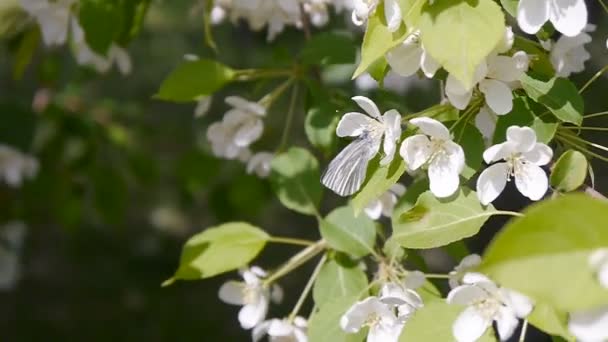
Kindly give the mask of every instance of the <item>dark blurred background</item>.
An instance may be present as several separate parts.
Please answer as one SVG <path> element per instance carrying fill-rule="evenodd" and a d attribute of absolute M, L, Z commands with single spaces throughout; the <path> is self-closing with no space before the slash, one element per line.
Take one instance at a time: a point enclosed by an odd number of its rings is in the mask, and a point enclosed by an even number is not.
<path fill-rule="evenodd" d="M 222 98 L 235 93 L 251 99 L 261 98 L 272 84 L 233 84 L 215 95 L 211 112 L 200 120 L 193 117 L 194 105 L 177 105 L 151 100 L 161 81 L 187 53 L 214 56 L 203 44 L 202 18 L 192 14 L 193 0 L 153 1 L 142 34 L 128 47 L 135 69 L 125 78 L 115 71 L 103 76 L 75 65 L 71 53 L 65 48 L 51 50 L 39 49 L 23 80 L 13 80 L 12 69 L 17 62 L 10 52 L 16 37 L 6 38 L 0 46 L 0 141 L 35 155 L 42 165 L 37 177 L 17 189 L 0 185 L 0 222 L 23 221 L 27 227 L 19 258 L 19 277 L 14 286 L 0 290 L 0 341 L 247 341 L 249 333 L 240 329 L 237 319 L 238 308 L 219 301 L 217 291 L 223 282 L 239 276 L 235 273 L 203 281 L 180 282 L 163 289 L 159 285 L 175 271 L 183 243 L 194 233 L 224 221 L 248 221 L 278 235 L 318 240 L 316 220 L 291 212 L 279 205 L 268 183 L 246 174 L 242 163 L 219 160 L 210 155 L 204 132 L 209 123 L 220 119 L 226 109 Z M 265 67 L 288 64 L 303 42 L 301 31 L 288 29 L 271 45 L 265 41 L 265 32 L 250 32 L 244 24 L 236 27 L 227 23 L 213 28 L 223 62 L 234 67 Z M 599 25 L 589 49 L 593 57 L 586 72 L 572 77 L 580 86 L 608 62 L 606 16 L 594 0 L 589 2 L 592 23 Z M 404 113 L 422 109 L 438 101 L 438 87 L 413 80 L 406 95 L 372 90 L 372 96 L 385 97 Z M 288 315 L 314 266 L 313 262 L 279 281 L 287 294 L 282 306 L 272 307 L 269 317 Z M 255 145 L 257 150 L 274 149 L 283 128 L 285 103 L 280 103 L 267 115 L 265 137 Z M 585 94 L 587 114 L 608 109 L 606 77 L 602 77 Z M 298 249 L 273 245 L 254 263 L 268 269 L 279 264 Z M 480 252 L 504 222 L 499 217 L 489 221 L 481 234 L 465 242 L 472 251 Z M 310 147 L 303 132 L 304 102 L 300 100 L 290 144 Z M 506 191 L 494 205 L 504 210 L 517 210 L 527 205 L 516 192 Z M 430 266 L 446 272 L 454 263 L 440 252 L 424 253 Z M 596 188 L 601 192 L 608 190 L 605 162 L 593 161 Z M 599 144 L 608 144 L 608 139 L 600 132 L 590 132 L 583 136 Z M 341 200 L 327 195 L 322 212 L 326 213 Z M 343 27 L 348 15 L 334 17 L 331 26 Z M 43 112 L 35 113 L 32 103 L 50 102 Z M 599 118 L 585 125 L 606 126 L 606 120 Z M 344 88 L 348 95 L 357 92 L 349 82 Z M 328 162 L 323 155 L 317 154 L 323 166 Z"/>

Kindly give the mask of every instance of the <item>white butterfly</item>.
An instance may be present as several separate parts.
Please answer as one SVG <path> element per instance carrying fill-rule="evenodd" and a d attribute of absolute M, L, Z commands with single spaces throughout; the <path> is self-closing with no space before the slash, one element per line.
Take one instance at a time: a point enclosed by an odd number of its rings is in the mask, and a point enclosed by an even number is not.
<path fill-rule="evenodd" d="M 346 113 L 339 122 L 336 132 L 339 137 L 358 137 L 341 151 L 330 163 L 321 180 L 322 184 L 341 196 L 349 196 L 358 191 L 365 180 L 366 172 L 369 161 L 375 157 L 379 150 L 384 136 L 384 143 L 383 147 L 385 156 L 379 164 L 386 165 L 392 161 L 396 148 L 396 143 L 401 135 L 401 116 L 396 110 L 392 109 L 381 115 L 379 110 L 373 101 L 363 96 L 357 96 L 352 98 L 368 115 L 356 112 Z"/>

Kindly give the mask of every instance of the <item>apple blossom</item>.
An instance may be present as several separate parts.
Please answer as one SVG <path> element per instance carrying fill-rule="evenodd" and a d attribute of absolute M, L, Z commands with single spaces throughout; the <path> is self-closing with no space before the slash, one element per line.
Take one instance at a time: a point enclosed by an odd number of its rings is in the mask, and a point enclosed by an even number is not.
<path fill-rule="evenodd" d="M 556 30 L 567 36 L 574 36 L 580 33 L 584 28 L 587 23 L 588 14 L 586 5 L 584 0 L 520 0 L 517 9 L 517 20 L 520 28 L 525 32 L 531 34 L 537 33 L 548 20 L 552 23 Z"/>
<path fill-rule="evenodd" d="M 19 259 L 26 232 L 26 227 L 24 223 L 19 221 L 12 221 L 0 227 L 0 250 L 0 290 L 5 290 L 13 288 L 17 283 L 20 273 L 20 263 Z"/>
<path fill-rule="evenodd" d="M 353 0 L 353 5 L 352 20 L 355 25 L 359 26 L 364 24 L 372 13 L 376 10 L 381 0 Z M 402 20 L 402 15 L 400 6 L 398 0 L 384 0 L 384 14 L 389 31 L 394 32 L 400 28 Z"/>
<path fill-rule="evenodd" d="M 416 170 L 426 165 L 430 182 L 430 190 L 436 196 L 441 198 L 450 196 L 458 189 L 460 182 L 459 175 L 463 171 L 465 163 L 465 156 L 462 147 L 453 142 L 449 131 L 442 123 L 434 119 L 423 117 L 410 120 L 411 124 L 416 126 L 421 130 L 422 134 L 416 134 L 405 139 L 400 149 L 400 153 L 410 170 Z"/>
<path fill-rule="evenodd" d="M 591 310 L 572 313 L 569 315 L 568 328 L 571 334 L 575 336 L 577 341 L 584 342 L 600 342 L 608 340 L 608 306 Z"/>
<path fill-rule="evenodd" d="M 550 59 L 552 64 L 555 69 L 557 75 L 563 77 L 567 77 L 574 73 L 584 72 L 585 64 L 591 57 L 590 53 L 586 50 L 585 45 L 591 42 L 592 39 L 588 32 L 591 32 L 595 30 L 595 25 L 587 25 L 587 28 L 582 32 L 573 37 L 565 36 L 561 36 L 554 45 L 553 43 L 550 50 Z"/>
<path fill-rule="evenodd" d="M 357 112 L 346 113 L 339 122 L 335 133 L 340 137 L 358 137 L 339 153 L 330 163 L 321 180 L 324 185 L 341 196 L 348 196 L 358 191 L 364 181 L 368 163 L 379 151 L 382 143 L 385 156 L 381 159 L 380 165 L 388 165 L 393 159 L 396 148 L 396 143 L 401 135 L 401 115 L 393 109 L 386 112 L 382 115 L 374 102 L 367 97 L 357 96 L 352 98 L 368 115 Z"/>
<path fill-rule="evenodd" d="M 395 206 L 398 200 L 398 197 L 402 196 L 405 192 L 406 188 L 402 184 L 396 183 L 388 190 L 382 194 L 376 199 L 372 200 L 364 209 L 365 213 L 372 219 L 375 220 L 379 219 L 382 215 L 387 217 L 391 217 Z"/>
<path fill-rule="evenodd" d="M 274 319 L 263 322 L 255 327 L 252 332 L 252 338 L 253 342 L 259 341 L 264 335 L 268 335 L 270 342 L 308 342 L 307 331 L 307 321 L 302 317 L 296 316 L 291 323 L 285 319 Z"/>
<path fill-rule="evenodd" d="M 463 275 L 467 273 L 473 269 L 481 264 L 481 257 L 476 254 L 472 254 L 463 258 L 460 262 L 449 275 L 448 281 L 451 289 L 455 288 L 460 285 Z"/>
<path fill-rule="evenodd" d="M 393 71 L 402 76 L 409 76 L 414 74 L 420 69 L 423 71 L 426 77 L 432 78 L 436 72 L 440 67 L 439 63 L 432 58 L 425 50 L 420 39 L 420 31 L 418 30 L 413 32 L 399 45 L 389 51 L 386 55 L 387 61 Z"/>
<path fill-rule="evenodd" d="M 260 178 L 265 178 L 269 176 L 271 171 L 271 162 L 274 157 L 274 154 L 269 152 L 258 152 L 251 157 L 247 163 L 247 167 L 246 169 L 248 174 L 254 173 Z"/>
<path fill-rule="evenodd" d="M 348 333 L 356 333 L 365 327 L 369 328 L 367 339 L 368 342 L 397 342 L 401 333 L 403 325 L 395 314 L 391 306 L 382 302 L 379 298 L 372 296 L 356 303 L 340 318 L 340 325 L 343 330 Z"/>
<path fill-rule="evenodd" d="M 24 180 L 33 178 L 38 172 L 39 165 L 37 160 L 30 156 L 24 154 L 12 147 L 7 145 L 0 145 L 0 180 L 4 180 L 5 183 L 12 187 L 20 187 Z"/>
<path fill-rule="evenodd" d="M 553 152 L 550 147 L 545 144 L 537 142 L 536 133 L 529 127 L 510 126 L 507 130 L 507 141 L 490 147 L 484 152 L 483 157 L 487 164 L 501 160 L 506 161 L 493 164 L 482 172 L 477 181 L 477 194 L 482 204 L 486 205 L 496 199 L 504 189 L 508 180 L 514 177 L 517 189 L 525 196 L 534 201 L 541 199 L 548 189 L 548 178 L 541 166 L 548 164 L 553 156 Z"/>
<path fill-rule="evenodd" d="M 20 0 L 21 6 L 32 16 L 36 19 L 40 27 L 44 44 L 48 46 L 64 44 L 67 40 L 68 36 L 68 29 L 70 21 L 71 9 L 76 0 L 56 0 L 52 1 L 46 0 Z"/>
<path fill-rule="evenodd" d="M 597 274 L 598 280 L 604 288 L 608 289 L 608 249 L 604 248 L 605 249 L 599 249 L 592 253 L 589 259 L 589 262 L 592 268 Z"/>

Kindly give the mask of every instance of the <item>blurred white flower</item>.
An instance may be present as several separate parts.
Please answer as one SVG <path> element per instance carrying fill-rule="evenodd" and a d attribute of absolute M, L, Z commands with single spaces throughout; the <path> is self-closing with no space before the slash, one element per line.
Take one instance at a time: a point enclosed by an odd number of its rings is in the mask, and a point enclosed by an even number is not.
<path fill-rule="evenodd" d="M 589 258 L 589 263 L 592 267 L 593 271 L 597 273 L 598 280 L 604 288 L 608 289 L 608 248 L 602 248 L 604 249 L 599 249 L 592 253 Z"/>
<path fill-rule="evenodd" d="M 545 144 L 537 142 L 535 131 L 528 127 L 511 126 L 507 130 L 507 141 L 490 147 L 484 152 L 483 157 L 487 164 L 501 160 L 506 161 L 491 165 L 480 174 L 477 183 L 477 194 L 482 204 L 486 205 L 495 200 L 504 189 L 507 183 L 513 176 L 517 188 L 523 195 L 534 201 L 541 199 L 548 189 L 548 178 L 541 166 L 548 164 L 552 160 L 553 150 Z"/>
<path fill-rule="evenodd" d="M 491 110 L 487 105 L 483 105 L 476 117 L 475 118 L 475 125 L 481 133 L 486 143 L 491 142 L 493 138 L 495 132 L 496 126 L 498 119 L 498 115 Z"/>
<path fill-rule="evenodd" d="M 599 342 L 608 340 L 608 308 L 606 307 L 596 309 L 572 313 L 569 316 L 568 329 L 573 336 L 576 337 L 576 340 L 582 342 Z"/>
<path fill-rule="evenodd" d="M 322 178 L 322 183 L 340 196 L 348 196 L 358 191 L 364 181 L 368 163 L 379 151 L 382 143 L 385 156 L 380 161 L 380 165 L 387 165 L 393 160 L 396 148 L 396 143 L 401 135 L 401 115 L 393 109 L 386 112 L 382 115 L 374 102 L 365 96 L 356 96 L 352 98 L 366 113 L 353 112 L 347 113 L 339 121 L 336 132 L 339 137 L 357 137 L 332 160 Z"/>
<path fill-rule="evenodd" d="M 255 173 L 259 178 L 265 178 L 269 176 L 271 171 L 271 163 L 274 157 L 274 154 L 269 152 L 258 152 L 251 157 L 247 163 L 246 171 L 249 174 Z"/>
<path fill-rule="evenodd" d="M 253 328 L 252 337 L 253 342 L 259 341 L 264 335 L 268 335 L 270 342 L 308 342 L 307 331 L 307 321 L 302 317 L 296 316 L 291 323 L 285 319 L 274 319 L 265 321 Z"/>
<path fill-rule="evenodd" d="M 405 193 L 406 189 L 402 184 L 396 183 L 388 190 L 382 194 L 376 199 L 372 200 L 364 209 L 365 212 L 371 219 L 376 220 L 380 218 L 383 214 L 386 217 L 391 217 L 395 206 L 397 202 L 399 197 Z"/>
<path fill-rule="evenodd" d="M 367 342 L 398 342 L 403 325 L 395 314 L 391 306 L 382 302 L 378 297 L 369 297 L 356 303 L 341 317 L 340 323 L 341 329 L 348 333 L 356 333 L 365 327 L 369 327 L 367 338 Z"/>
<path fill-rule="evenodd" d="M 567 36 L 574 36 L 580 33 L 584 28 L 587 23 L 588 16 L 587 9 L 584 0 L 520 0 L 518 5 L 517 16 L 517 20 L 520 27 L 524 32 L 531 34 L 537 33 L 544 24 L 548 21 L 552 23 L 556 30 Z"/>
<path fill-rule="evenodd" d="M 425 50 L 420 39 L 420 31 L 414 31 L 405 39 L 403 43 L 390 50 L 386 55 L 387 61 L 393 71 L 402 76 L 409 76 L 414 74 L 420 69 L 423 71 L 426 77 L 432 78 L 436 72 L 440 68 L 440 64 L 431 57 Z"/>
<path fill-rule="evenodd" d="M 358 26 L 363 25 L 374 12 L 382 0 L 353 0 L 353 5 L 352 20 L 354 24 Z M 398 0 L 383 0 L 384 4 L 384 14 L 389 31 L 394 32 L 400 28 L 402 20 L 402 15 Z"/>
<path fill-rule="evenodd" d="M 37 174 L 39 166 L 38 161 L 34 158 L 24 154 L 12 147 L 7 145 L 0 145 L 0 180 L 4 180 L 5 183 L 12 187 L 19 187 L 25 179 L 31 179 Z"/>
<path fill-rule="evenodd" d="M 48 46 L 64 44 L 67 40 L 70 15 L 72 6 L 77 0 L 56 0 L 52 1 L 46 0 L 20 0 L 21 5 L 31 16 L 35 18 L 39 25 L 42 33 L 43 42 Z"/>
<path fill-rule="evenodd" d="M 0 290 L 8 290 L 14 288 L 19 278 L 20 272 L 20 256 L 23 243 L 25 238 L 26 228 L 25 223 L 18 221 L 12 221 L 0 227 Z"/>
<path fill-rule="evenodd" d="M 100 73 L 107 73 L 115 63 L 118 67 L 119 70 L 124 76 L 130 73 L 132 69 L 132 65 L 130 57 L 126 50 L 113 42 L 107 52 L 107 56 L 100 55 L 92 50 L 87 44 L 84 31 L 76 19 L 72 19 L 72 38 L 75 57 L 78 64 L 90 66 Z"/>
<path fill-rule="evenodd" d="M 481 257 L 476 254 L 472 254 L 463 258 L 460 262 L 449 275 L 448 281 L 451 289 L 455 288 L 460 285 L 461 285 L 461 281 L 464 274 L 467 273 L 476 267 L 481 264 Z"/>
<path fill-rule="evenodd" d="M 202 117 L 207 114 L 211 106 L 212 102 L 212 97 L 210 96 L 202 96 L 197 99 L 197 103 L 195 108 L 194 113 L 195 118 L 199 118 Z"/>
<path fill-rule="evenodd" d="M 272 291 L 264 286 L 262 278 L 267 276 L 265 271 L 258 267 L 254 266 L 249 269 L 240 272 L 245 282 L 229 281 L 223 284 L 219 291 L 219 298 L 226 303 L 236 305 L 243 306 L 240 311 L 238 317 L 241 326 L 245 329 L 250 329 L 261 323 L 265 318 L 267 313 L 270 300 L 279 303 L 282 299 L 282 291 L 278 285 L 274 285 Z"/>
<path fill-rule="evenodd" d="M 571 37 L 565 35 L 560 37 L 555 44 L 551 44 L 550 60 L 558 76 L 567 77 L 574 73 L 578 73 L 584 71 L 585 67 L 584 65 L 591 57 L 590 53 L 586 50 L 585 45 L 591 42 L 592 39 L 588 32 L 592 32 L 596 29 L 594 25 L 587 25 L 587 28 L 583 31 L 575 36 Z"/>
<path fill-rule="evenodd" d="M 407 286 L 407 284 L 387 283 L 381 289 L 379 296 L 381 302 L 397 309 L 397 315 L 398 323 L 402 325 L 408 320 L 415 311 L 423 307 L 423 302 L 421 297 L 412 289 Z M 422 278 L 422 283 L 424 283 L 425 278 Z"/>
<path fill-rule="evenodd" d="M 477 273 L 466 273 L 463 278 L 464 285 L 458 286 L 450 291 L 446 300 L 451 304 L 466 305 L 467 307 L 459 316 L 453 324 L 453 334 L 458 342 L 472 342 L 478 340 L 488 328 L 492 326 L 492 321 L 496 322 L 499 336 L 501 341 L 505 341 L 511 337 L 518 324 L 518 319 L 526 317 L 533 310 L 533 303 L 529 298 L 517 292 L 503 288 L 500 288 L 484 275 Z"/>
<path fill-rule="evenodd" d="M 400 153 L 410 170 L 416 170 L 426 165 L 428 168 L 428 175 L 430 183 L 430 190 L 435 196 L 441 198 L 450 196 L 457 190 L 460 182 L 459 176 L 463 169 L 465 164 L 465 156 L 462 147 L 453 142 L 449 131 L 441 122 L 427 117 L 421 117 L 410 120 L 410 123 L 418 127 L 422 133 L 411 136 L 405 139 L 400 149 Z"/>
<path fill-rule="evenodd" d="M 245 150 L 254 142 L 260 138 L 263 132 L 264 126 L 262 119 L 266 114 L 266 108 L 256 102 L 251 102 L 237 96 L 229 96 L 224 100 L 233 107 L 224 116 L 221 122 L 214 123 L 209 126 L 207 132 L 207 137 L 212 145 L 212 150 L 215 156 L 231 159 L 235 159 L 242 155 Z"/>

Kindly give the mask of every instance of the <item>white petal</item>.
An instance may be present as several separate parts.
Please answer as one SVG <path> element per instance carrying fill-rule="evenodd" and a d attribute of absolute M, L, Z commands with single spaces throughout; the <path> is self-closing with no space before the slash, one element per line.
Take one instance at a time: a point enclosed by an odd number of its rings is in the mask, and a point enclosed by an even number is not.
<path fill-rule="evenodd" d="M 548 190 L 548 179 L 546 173 L 541 167 L 531 164 L 522 164 L 520 172 L 515 173 L 515 183 L 518 190 L 525 196 L 534 201 L 540 200 Z"/>
<path fill-rule="evenodd" d="M 501 341 L 505 341 L 509 339 L 513 334 L 518 325 L 518 320 L 515 316 L 514 312 L 507 307 L 501 306 L 498 311 L 496 319 L 498 334 Z"/>
<path fill-rule="evenodd" d="M 549 18 L 549 12 L 550 0 L 520 0 L 517 13 L 517 20 L 520 28 L 525 32 L 530 34 L 534 34 L 540 30 L 540 29 Z"/>
<path fill-rule="evenodd" d="M 401 133 L 401 117 L 398 111 L 393 109 L 384 114 L 382 117 L 382 121 L 384 124 L 385 133 L 384 138 L 384 149 L 385 157 L 381 160 L 380 165 L 386 165 L 390 163 L 393 159 L 395 153 L 396 147 L 396 141 L 400 139 Z"/>
<path fill-rule="evenodd" d="M 356 96 L 351 99 L 354 101 L 368 114 L 372 117 L 376 119 L 380 119 L 381 114 L 378 108 L 374 102 L 370 99 L 366 97 L 362 96 Z"/>
<path fill-rule="evenodd" d="M 255 326 L 252 331 L 252 338 L 253 342 L 257 342 L 261 339 L 267 334 L 271 321 L 265 321 Z"/>
<path fill-rule="evenodd" d="M 430 182 L 430 190 L 436 197 L 443 198 L 448 197 L 455 193 L 458 189 L 460 180 L 459 175 L 463 168 L 465 159 L 463 150 L 460 146 L 450 141 L 449 141 L 444 144 L 444 148 L 446 148 L 446 153 L 437 155 L 430 164 L 428 170 L 428 174 Z"/>
<path fill-rule="evenodd" d="M 391 192 L 400 197 L 404 195 L 406 191 L 406 187 L 400 183 L 395 183 L 395 184 L 391 186 L 390 191 Z"/>
<path fill-rule="evenodd" d="M 556 30 L 567 36 L 574 36 L 580 33 L 584 29 L 587 24 L 588 15 L 586 6 L 584 0 L 551 0 L 553 4 L 550 9 L 549 18 L 555 27 Z"/>
<path fill-rule="evenodd" d="M 475 118 L 475 125 L 479 130 L 486 141 L 492 141 L 496 127 L 496 125 L 498 118 L 487 106 L 483 106 Z"/>
<path fill-rule="evenodd" d="M 501 287 L 500 292 L 506 303 L 513 311 L 516 316 L 520 318 L 524 318 L 530 314 L 533 309 L 533 303 L 531 299 L 524 295 L 516 291 L 502 288 Z"/>
<path fill-rule="evenodd" d="M 480 82 L 479 87 L 480 91 L 484 94 L 487 105 L 498 115 L 509 113 L 512 109 L 513 105 L 513 97 L 511 89 L 508 85 L 503 82 L 491 79 L 485 79 Z"/>
<path fill-rule="evenodd" d="M 529 162 L 533 164 L 538 166 L 542 166 L 548 164 L 551 160 L 553 156 L 553 152 L 551 148 L 547 145 L 542 143 L 537 143 L 532 150 L 529 151 L 522 154 L 526 159 Z"/>
<path fill-rule="evenodd" d="M 488 294 L 480 287 L 473 285 L 462 285 L 456 287 L 450 291 L 446 299 L 446 301 L 450 304 L 465 305 L 469 305 L 477 301 L 482 300 L 488 297 Z"/>
<path fill-rule="evenodd" d="M 511 26 L 507 26 L 504 33 L 504 36 L 491 54 L 500 54 L 508 52 L 512 47 L 514 42 L 514 34 L 512 30 Z"/>
<path fill-rule="evenodd" d="M 241 97 L 237 96 L 229 96 L 225 98 L 225 102 L 230 105 L 237 109 L 244 111 L 248 113 L 255 114 L 259 116 L 263 116 L 266 114 L 266 110 L 263 106 L 256 102 L 251 102 Z"/>
<path fill-rule="evenodd" d="M 196 118 L 198 118 L 203 116 L 209 111 L 212 101 L 212 97 L 210 96 L 205 96 L 199 99 L 194 112 Z"/>
<path fill-rule="evenodd" d="M 434 58 L 423 49 L 423 51 L 421 63 L 421 68 L 424 73 L 426 77 L 431 78 L 434 76 L 437 71 L 441 66 Z"/>
<path fill-rule="evenodd" d="M 226 303 L 234 305 L 244 305 L 244 292 L 245 286 L 242 282 L 234 281 L 228 281 L 221 286 L 218 295 L 221 300 Z"/>
<path fill-rule="evenodd" d="M 381 214 L 387 217 L 391 217 L 395 206 L 398 200 L 397 196 L 393 193 L 391 191 L 387 191 L 378 198 L 378 199 L 381 204 Z"/>
<path fill-rule="evenodd" d="M 419 134 L 406 138 L 403 142 L 400 149 L 400 154 L 403 158 L 407 165 L 410 170 L 415 170 L 419 168 L 425 164 L 430 157 L 432 153 L 430 144 L 431 143 L 427 136 L 422 134 Z"/>
<path fill-rule="evenodd" d="M 402 76 L 410 76 L 417 72 L 420 67 L 423 54 L 420 44 L 406 40 L 405 42 L 392 49 L 386 54 L 386 58 L 393 71 Z"/>
<path fill-rule="evenodd" d="M 356 303 L 341 317 L 340 321 L 340 325 L 343 330 L 349 333 L 355 333 L 359 331 L 366 321 L 370 315 L 376 312 L 379 306 L 384 306 L 377 297 L 369 297 L 361 301 Z M 385 309 L 388 311 L 388 308 Z"/>
<path fill-rule="evenodd" d="M 450 140 L 450 134 L 448 129 L 440 122 L 434 119 L 426 117 L 419 117 L 419 118 L 410 119 L 410 123 L 418 127 L 421 131 L 423 133 L 434 138 L 445 140 Z"/>
<path fill-rule="evenodd" d="M 238 318 L 242 328 L 245 329 L 250 329 L 254 327 L 263 321 L 266 315 L 268 307 L 268 301 L 263 297 L 257 302 L 252 304 L 248 304 L 242 307 L 243 308 L 239 311 Z"/>
<path fill-rule="evenodd" d="M 275 337 L 282 337 L 289 336 L 293 333 L 294 327 L 286 321 L 285 320 L 273 319 L 270 324 L 268 331 L 268 335 Z"/>
<path fill-rule="evenodd" d="M 250 120 L 245 124 L 239 128 L 235 135 L 234 140 L 235 145 L 242 147 L 246 147 L 250 145 L 259 139 L 263 133 L 264 127 L 262 120 L 254 119 L 255 120 Z"/>
<path fill-rule="evenodd" d="M 399 338 L 403 325 L 394 323 L 396 324 L 377 324 L 371 327 L 368 334 L 367 338 L 367 342 L 398 342 Z"/>
<path fill-rule="evenodd" d="M 352 112 L 350 113 L 346 113 L 341 119 L 338 124 L 336 131 L 337 136 L 342 137 L 350 136 L 351 137 L 359 136 L 361 134 L 365 131 L 370 129 L 370 126 L 375 124 L 375 120 L 371 119 L 370 117 L 360 113 Z"/>
<path fill-rule="evenodd" d="M 372 200 L 364 209 L 365 212 L 368 216 L 370 218 L 373 220 L 376 220 L 380 218 L 383 210 L 383 208 L 382 204 L 380 200 L 376 199 L 377 200 Z"/>
<path fill-rule="evenodd" d="M 277 284 L 274 284 L 271 289 L 270 298 L 274 304 L 279 304 L 282 302 L 284 295 L 282 287 Z"/>
<path fill-rule="evenodd" d="M 501 81 L 506 83 L 511 82 L 518 81 L 523 74 L 522 59 L 527 57 L 524 51 L 523 55 L 520 53 L 517 58 L 506 56 L 493 56 L 488 59 L 488 73 L 487 77 Z"/>
<path fill-rule="evenodd" d="M 570 319 L 568 325 L 569 331 L 579 340 L 585 342 L 592 342 L 605 341 L 608 337 L 608 307 L 604 307 L 595 310 L 573 313 L 570 314 Z"/>
<path fill-rule="evenodd" d="M 132 65 L 131 58 L 126 49 L 120 47 L 114 44 L 110 47 L 109 54 L 114 62 L 115 61 L 118 66 L 118 68 L 122 75 L 127 75 L 131 73 L 132 69 Z"/>
<path fill-rule="evenodd" d="M 477 181 L 477 194 L 480 201 L 483 205 L 487 205 L 496 199 L 504 189 L 506 185 L 509 166 L 505 163 L 498 163 L 489 167 L 482 172 Z"/>
<path fill-rule="evenodd" d="M 514 144 L 509 142 L 498 144 L 490 147 L 484 151 L 483 156 L 484 161 L 489 164 L 493 162 L 505 159 L 515 152 L 514 148 Z"/>
<path fill-rule="evenodd" d="M 529 127 L 510 126 L 507 130 L 506 135 L 507 141 L 513 144 L 515 151 L 524 153 L 532 150 L 536 146 L 537 140 L 535 131 Z"/>
<path fill-rule="evenodd" d="M 452 330 L 454 336 L 458 342 L 473 342 L 479 339 L 491 324 L 491 322 L 478 313 L 473 307 L 468 307 L 461 313 L 453 324 Z"/>
<path fill-rule="evenodd" d="M 469 103 L 472 96 L 472 90 L 467 91 L 461 83 L 455 78 L 449 74 L 446 83 L 445 92 L 451 104 L 458 109 L 465 109 Z"/>
<path fill-rule="evenodd" d="M 406 288 L 414 290 L 422 286 L 423 286 L 426 281 L 426 277 L 424 273 L 420 271 L 413 271 L 408 273 L 406 279 L 404 280 L 404 284 Z"/>
<path fill-rule="evenodd" d="M 401 25 L 402 19 L 402 15 L 401 10 L 399 4 L 396 0 L 384 0 L 385 17 L 387 22 L 387 26 L 389 31 L 393 32 L 397 30 Z"/>

